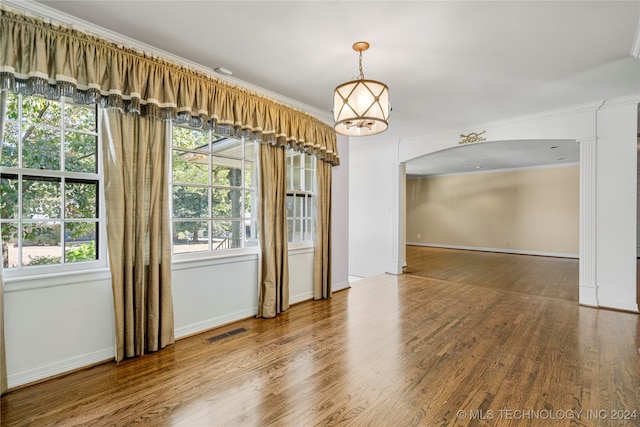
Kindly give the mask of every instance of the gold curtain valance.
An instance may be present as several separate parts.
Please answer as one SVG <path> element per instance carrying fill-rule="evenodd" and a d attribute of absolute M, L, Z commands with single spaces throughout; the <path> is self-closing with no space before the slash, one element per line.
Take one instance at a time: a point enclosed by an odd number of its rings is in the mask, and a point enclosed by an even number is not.
<path fill-rule="evenodd" d="M 332 127 L 311 115 L 242 88 L 231 85 L 196 71 L 153 57 L 82 32 L 9 11 L 0 9 L 0 88 L 27 94 L 37 94 L 56 99 L 62 96 L 73 98 L 76 103 L 98 103 L 103 106 L 205 128 L 214 128 L 217 132 L 252 138 L 264 143 L 277 144 L 312 153 L 322 160 L 335 165 L 339 163 L 335 132 Z"/>

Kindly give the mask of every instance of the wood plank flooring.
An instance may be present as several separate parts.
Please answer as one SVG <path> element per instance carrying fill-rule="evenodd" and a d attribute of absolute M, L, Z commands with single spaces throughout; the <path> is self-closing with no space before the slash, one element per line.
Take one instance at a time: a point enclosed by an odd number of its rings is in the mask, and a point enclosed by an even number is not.
<path fill-rule="evenodd" d="M 118 364 L 108 363 L 8 393 L 1 400 L 1 425 L 8 426 L 354 426 L 640 426 L 640 323 L 638 315 L 578 306 L 577 301 L 533 293 L 534 284 L 528 284 L 524 293 L 512 285 L 520 269 L 498 268 L 499 272 L 487 272 L 481 286 L 473 283 L 477 277 L 464 266 L 482 263 L 468 259 L 464 265 L 452 263 L 444 281 L 410 274 L 400 276 L 380 275 L 355 282 L 351 289 L 335 293 L 329 301 L 310 301 L 296 305 L 275 319 L 249 319 L 179 341 L 162 351 Z M 247 330 L 212 343 L 207 338 L 240 328 Z M 488 286 L 485 280 L 506 283 Z"/>
<path fill-rule="evenodd" d="M 579 263 L 578 259 L 521 255 L 415 246 L 407 246 L 407 263 L 406 274 L 459 283 L 521 293 L 578 301 L 578 283 Z"/>

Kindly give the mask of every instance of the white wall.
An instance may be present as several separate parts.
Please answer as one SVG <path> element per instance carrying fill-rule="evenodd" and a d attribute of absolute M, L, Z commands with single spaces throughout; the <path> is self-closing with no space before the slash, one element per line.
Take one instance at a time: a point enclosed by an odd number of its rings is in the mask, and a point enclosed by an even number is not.
<path fill-rule="evenodd" d="M 4 319 L 8 382 L 9 387 L 24 384 L 114 357 L 113 303 L 109 271 L 99 271 L 83 274 L 46 279 L 42 278 L 31 281 L 12 282 L 5 279 L 4 312 Z M 29 288 L 33 285 L 46 285 L 50 287 Z"/>
<path fill-rule="evenodd" d="M 172 270 L 172 289 L 174 305 L 174 321 L 176 338 L 187 336 L 200 332 L 240 319 L 252 316 L 257 312 L 257 294 L 258 254 L 225 258 L 179 263 L 174 263 Z"/>
<path fill-rule="evenodd" d="M 349 287 L 349 211 L 349 138 L 338 134 L 337 144 L 341 159 L 341 165 L 333 167 L 332 175 L 332 290 L 335 292 Z"/>
<path fill-rule="evenodd" d="M 579 166 L 569 164 L 560 166 L 446 175 L 407 180 L 407 193 L 406 236 L 409 244 L 514 253 L 578 258 L 579 249 L 579 181 L 580 175 Z"/>
<path fill-rule="evenodd" d="M 640 258 L 640 138 L 638 138 L 637 143 L 637 187 L 636 185 L 637 193 L 637 205 L 636 203 L 637 211 L 637 232 L 636 237 L 637 257 Z M 640 129 L 640 113 L 639 118 L 638 126 Z"/>
<path fill-rule="evenodd" d="M 370 144 L 366 139 L 351 138 L 349 155 L 349 272 L 351 276 L 364 277 L 384 273 L 393 259 L 391 250 L 393 231 L 393 221 L 392 214 L 397 205 L 392 204 L 393 187 L 391 183 L 399 181 L 394 177 L 397 172 L 397 142 L 379 143 Z"/>
<path fill-rule="evenodd" d="M 402 255 L 390 253 L 390 248 L 400 248 L 402 221 L 392 224 L 393 203 L 401 203 L 400 187 L 394 177 L 399 163 L 446 148 L 457 146 L 460 133 L 484 131 L 488 141 L 519 140 L 573 139 L 579 141 L 598 141 L 593 163 L 586 171 L 597 183 L 591 194 L 594 205 L 594 238 L 586 239 L 581 227 L 581 240 L 594 247 L 593 257 L 587 256 L 587 267 L 594 277 L 593 294 L 583 299 L 582 294 L 588 288 L 582 286 L 583 278 L 581 274 L 581 303 L 637 311 L 635 299 L 636 176 L 636 133 L 637 109 L 638 97 L 635 93 L 629 97 L 591 103 L 555 111 L 447 132 L 394 142 L 367 144 L 366 140 L 352 141 L 350 153 L 350 274 L 363 277 L 382 273 Z M 585 261 L 581 252 L 581 265 Z"/>

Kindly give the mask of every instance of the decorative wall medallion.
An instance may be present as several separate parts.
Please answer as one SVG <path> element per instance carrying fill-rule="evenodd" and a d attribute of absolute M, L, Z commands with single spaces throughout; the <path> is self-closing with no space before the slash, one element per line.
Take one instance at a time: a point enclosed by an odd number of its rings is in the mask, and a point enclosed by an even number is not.
<path fill-rule="evenodd" d="M 458 143 L 461 144 L 466 144 L 484 141 L 486 141 L 486 138 L 480 136 L 486 132 L 487 131 L 483 131 L 479 133 L 470 133 L 466 135 L 460 133 L 460 137 L 463 139 Z"/>

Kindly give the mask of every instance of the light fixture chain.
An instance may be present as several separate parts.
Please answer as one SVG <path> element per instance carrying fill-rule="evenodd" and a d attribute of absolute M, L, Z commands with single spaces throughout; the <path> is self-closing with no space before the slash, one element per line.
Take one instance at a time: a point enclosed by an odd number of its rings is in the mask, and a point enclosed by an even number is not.
<path fill-rule="evenodd" d="M 362 50 L 360 50 L 359 53 L 359 76 L 360 80 L 364 80 L 363 70 L 362 65 Z"/>

